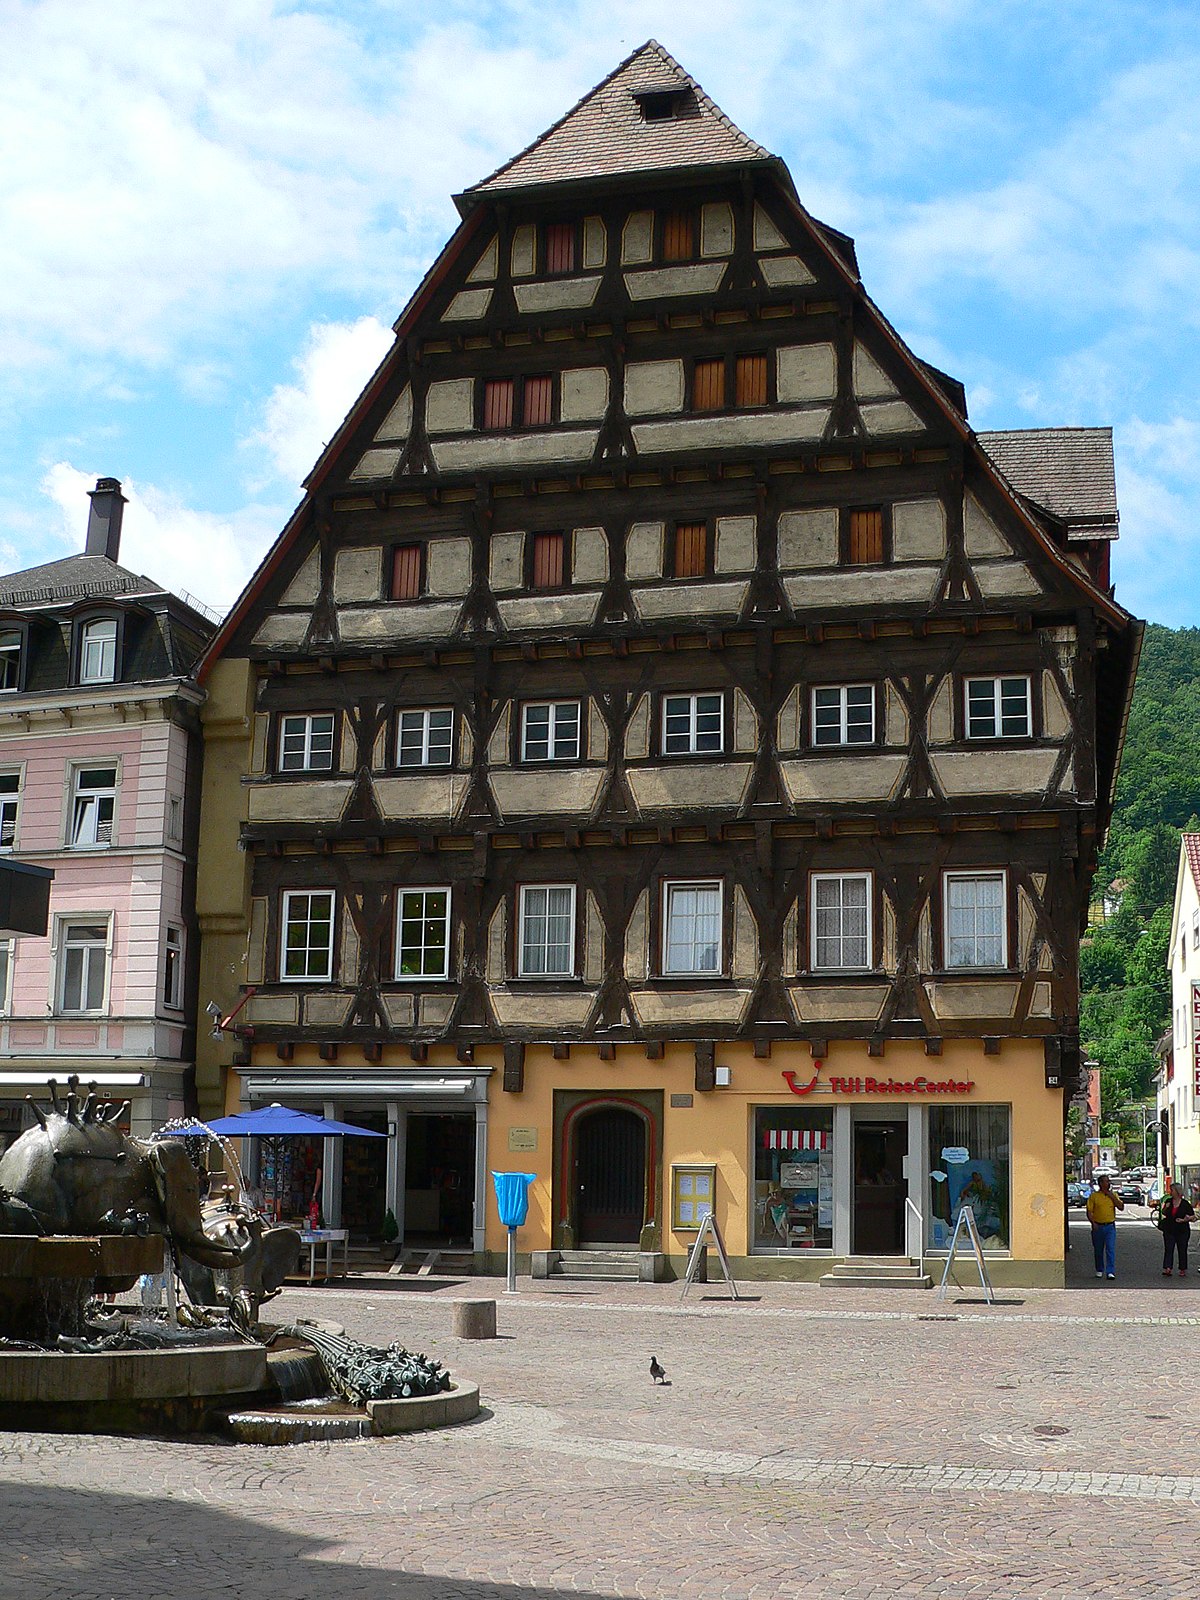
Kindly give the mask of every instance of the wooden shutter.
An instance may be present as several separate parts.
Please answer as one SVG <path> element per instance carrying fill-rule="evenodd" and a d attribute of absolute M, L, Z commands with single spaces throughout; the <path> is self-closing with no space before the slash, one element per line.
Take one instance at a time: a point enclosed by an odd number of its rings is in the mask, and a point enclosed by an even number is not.
<path fill-rule="evenodd" d="M 504 430 L 512 427 L 513 419 L 513 392 L 514 388 L 513 379 L 485 380 L 483 411 L 483 427 L 487 430 Z"/>
<path fill-rule="evenodd" d="M 693 372 L 693 410 L 698 411 L 712 411 L 722 409 L 725 403 L 725 362 L 723 358 L 696 361 Z"/>
<path fill-rule="evenodd" d="M 707 525 L 703 522 L 678 524 L 675 530 L 674 573 L 675 578 L 688 578 L 704 576 L 706 571 L 707 541 Z"/>
<path fill-rule="evenodd" d="M 692 214 L 686 211 L 671 211 L 664 216 L 662 227 L 662 259 L 667 262 L 688 261 L 694 259 L 694 220 Z"/>
<path fill-rule="evenodd" d="M 409 600 L 418 598 L 421 593 L 421 547 L 418 543 L 396 547 L 393 551 L 391 598 L 395 600 Z"/>
<path fill-rule="evenodd" d="M 547 274 L 569 273 L 575 270 L 575 225 L 570 223 L 548 224 L 545 234 L 545 270 Z"/>
<path fill-rule="evenodd" d="M 767 404 L 767 359 L 765 355 L 738 356 L 736 363 L 736 404 L 738 408 L 760 407 Z"/>
<path fill-rule="evenodd" d="M 538 589 L 555 588 L 563 586 L 564 556 L 564 537 L 562 533 L 540 533 L 534 535 L 532 570 L 532 586 Z"/>
<path fill-rule="evenodd" d="M 850 515 L 847 559 L 849 564 L 878 564 L 884 561 L 883 515 L 881 509 L 866 510 L 851 510 Z"/>
<path fill-rule="evenodd" d="M 552 422 L 552 399 L 553 395 L 552 378 L 548 376 L 526 377 L 523 387 L 523 425 L 528 426 L 546 425 Z"/>

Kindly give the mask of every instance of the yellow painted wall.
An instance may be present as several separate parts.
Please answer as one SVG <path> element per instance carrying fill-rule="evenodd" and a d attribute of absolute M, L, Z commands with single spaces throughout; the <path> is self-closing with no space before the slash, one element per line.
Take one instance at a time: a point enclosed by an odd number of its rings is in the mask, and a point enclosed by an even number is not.
<path fill-rule="evenodd" d="M 234 1046 L 228 1035 L 219 1042 L 212 1040 L 204 1007 L 213 1000 L 228 1014 L 239 1002 L 245 979 L 250 858 L 238 849 L 239 830 L 245 817 L 245 790 L 240 779 L 250 768 L 254 676 L 248 660 L 226 659 L 216 663 L 207 682 L 207 699 L 201 713 L 204 739 L 200 835 L 196 893 L 198 922 L 201 936 L 199 1006 L 197 1037 L 197 1091 L 201 1115 L 217 1116 L 226 1109 L 223 1083 Z"/>

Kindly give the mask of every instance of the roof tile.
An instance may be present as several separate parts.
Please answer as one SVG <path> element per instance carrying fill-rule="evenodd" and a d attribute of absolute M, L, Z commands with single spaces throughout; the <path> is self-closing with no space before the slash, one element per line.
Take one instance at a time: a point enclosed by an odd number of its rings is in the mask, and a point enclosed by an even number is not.
<path fill-rule="evenodd" d="M 1116 537 L 1118 517 L 1111 427 L 1080 427 L 979 432 L 979 442 L 1012 486 L 1026 498 L 1072 527 L 1087 528 L 1092 537 Z"/>

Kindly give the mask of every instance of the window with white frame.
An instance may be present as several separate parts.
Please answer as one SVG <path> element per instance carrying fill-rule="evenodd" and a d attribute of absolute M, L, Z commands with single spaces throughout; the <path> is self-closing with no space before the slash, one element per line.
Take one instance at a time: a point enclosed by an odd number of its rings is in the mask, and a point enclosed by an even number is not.
<path fill-rule="evenodd" d="M 948 968 L 1004 968 L 1007 962 L 1006 874 L 1002 871 L 987 872 L 949 872 L 944 877 L 945 959 Z"/>
<path fill-rule="evenodd" d="M 662 748 L 665 755 L 720 753 L 723 748 L 724 726 L 724 697 L 720 692 L 682 695 L 665 695 L 662 702 Z"/>
<path fill-rule="evenodd" d="M 15 847 L 20 798 L 20 773 L 0 773 L 0 853 L 9 853 Z"/>
<path fill-rule="evenodd" d="M 815 687 L 812 691 L 812 743 L 817 746 L 838 746 L 873 743 L 875 738 L 875 688 L 869 684 Z"/>
<path fill-rule="evenodd" d="M 0 1014 L 8 1015 L 11 1010 L 11 994 L 15 949 L 14 941 L 9 939 L 0 941 Z"/>
<path fill-rule="evenodd" d="M 722 971 L 723 887 L 719 880 L 692 882 L 666 882 L 663 887 L 663 971 L 665 975 L 705 974 L 714 975 Z"/>
<path fill-rule="evenodd" d="M 581 710 L 579 701 L 535 702 L 525 704 L 522 709 L 521 738 L 521 759 L 528 762 L 578 760 L 580 753 Z"/>
<path fill-rule="evenodd" d="M 165 933 L 162 1001 L 165 1008 L 180 1009 L 182 1005 L 183 979 L 183 933 L 180 927 L 168 925 Z"/>
<path fill-rule="evenodd" d="M 404 889 L 397 893 L 397 905 L 395 976 L 397 980 L 444 979 L 449 975 L 451 889 L 443 887 Z"/>
<path fill-rule="evenodd" d="M 405 710 L 398 713 L 396 765 L 404 768 L 450 766 L 452 759 L 454 714 L 451 708 L 440 708 L 427 710 Z"/>
<path fill-rule="evenodd" d="M 333 975 L 334 895 L 332 891 L 297 890 L 283 892 L 280 976 L 284 981 L 329 980 Z"/>
<path fill-rule="evenodd" d="M 0 692 L 12 692 L 19 689 L 21 681 L 21 659 L 23 643 L 23 635 L 21 629 L 2 629 L 0 633 Z"/>
<path fill-rule="evenodd" d="M 104 1011 L 107 981 L 109 929 L 107 922 L 78 920 L 60 923 L 58 1010 L 64 1014 L 96 1014 Z"/>
<path fill-rule="evenodd" d="M 279 768 L 280 772 L 301 771 L 327 771 L 332 769 L 333 763 L 335 718 L 333 713 L 291 714 L 281 716 L 279 727 Z"/>
<path fill-rule="evenodd" d="M 115 681 L 118 624 L 115 618 L 98 618 L 83 624 L 79 636 L 78 676 L 80 684 L 105 683 Z"/>
<path fill-rule="evenodd" d="M 70 836 L 70 846 L 77 848 L 107 848 L 113 843 L 117 769 L 114 765 L 75 768 L 74 777 Z"/>
<path fill-rule="evenodd" d="M 862 971 L 871 969 L 872 959 L 871 877 L 869 873 L 818 873 L 812 875 L 811 946 L 812 970 L 835 971 Z"/>
<path fill-rule="evenodd" d="M 526 885 L 521 888 L 519 898 L 518 972 L 524 977 L 572 976 L 574 971 L 575 913 L 575 885 Z"/>
<path fill-rule="evenodd" d="M 989 739 L 1029 737 L 1032 732 L 1031 684 L 1028 676 L 969 677 L 965 683 L 966 736 L 970 739 Z"/>

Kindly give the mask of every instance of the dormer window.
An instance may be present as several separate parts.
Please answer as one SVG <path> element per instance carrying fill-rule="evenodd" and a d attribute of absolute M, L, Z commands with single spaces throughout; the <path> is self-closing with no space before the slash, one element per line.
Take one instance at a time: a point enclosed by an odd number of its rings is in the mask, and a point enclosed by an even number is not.
<path fill-rule="evenodd" d="M 0 692 L 15 692 L 21 687 L 23 634 L 20 628 L 6 629 L 0 630 Z"/>
<path fill-rule="evenodd" d="M 94 618 L 81 626 L 79 634 L 78 659 L 78 680 L 80 684 L 97 684 L 114 682 L 116 674 L 118 626 L 116 618 Z"/>
<path fill-rule="evenodd" d="M 632 96 L 638 106 L 643 120 L 648 123 L 671 120 L 695 110 L 696 102 L 693 90 L 687 85 L 667 88 L 655 88 L 632 92 Z"/>

